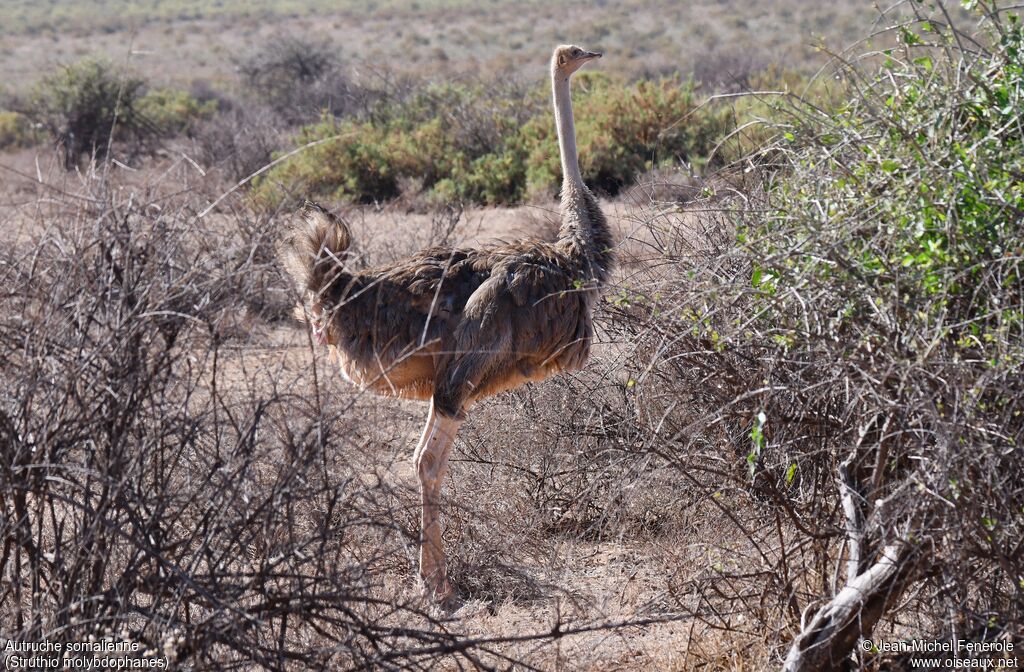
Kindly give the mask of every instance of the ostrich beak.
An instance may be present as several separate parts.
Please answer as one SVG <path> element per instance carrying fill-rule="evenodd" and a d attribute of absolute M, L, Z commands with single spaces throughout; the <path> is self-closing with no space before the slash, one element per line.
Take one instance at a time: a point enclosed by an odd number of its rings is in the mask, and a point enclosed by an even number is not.
<path fill-rule="evenodd" d="M 585 52 L 580 58 L 585 61 L 597 58 L 601 58 L 603 54 L 600 52 Z"/>

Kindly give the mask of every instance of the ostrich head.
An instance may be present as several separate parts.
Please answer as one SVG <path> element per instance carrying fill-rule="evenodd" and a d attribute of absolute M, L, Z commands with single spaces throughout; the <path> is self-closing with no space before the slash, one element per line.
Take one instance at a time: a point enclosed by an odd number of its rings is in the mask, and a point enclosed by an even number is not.
<path fill-rule="evenodd" d="M 279 248 L 279 255 L 285 268 L 290 274 L 308 302 L 296 307 L 295 316 L 301 321 L 310 321 L 315 340 L 322 345 L 332 344 L 331 322 L 334 318 L 342 288 L 347 281 L 344 266 L 351 243 L 351 234 L 345 222 L 318 204 L 307 201 L 297 215 L 302 221 L 297 223 L 285 237 Z"/>
<path fill-rule="evenodd" d="M 567 77 L 589 61 L 603 56 L 600 52 L 591 52 L 583 49 L 575 45 L 559 45 L 554 51 L 552 58 L 552 68 L 557 72 Z"/>

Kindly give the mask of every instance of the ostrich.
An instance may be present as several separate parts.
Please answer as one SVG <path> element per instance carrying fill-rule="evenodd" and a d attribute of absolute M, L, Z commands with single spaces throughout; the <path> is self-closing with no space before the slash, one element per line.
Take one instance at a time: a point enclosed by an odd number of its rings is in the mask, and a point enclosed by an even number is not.
<path fill-rule="evenodd" d="M 307 202 L 301 213 L 304 220 L 285 241 L 282 260 L 309 302 L 305 311 L 317 342 L 326 346 L 339 363 L 342 374 L 361 389 L 430 402 L 427 420 L 413 457 L 422 489 L 420 573 L 427 596 L 443 604 L 453 595 L 446 574 L 440 522 L 440 493 L 453 441 L 474 401 L 562 372 L 580 369 L 588 358 L 593 333 L 592 308 L 613 264 L 612 236 L 596 199 L 583 182 L 577 158 L 569 79 L 578 68 L 602 55 L 569 44 L 555 48 L 551 64 L 554 107 L 564 181 L 561 192 L 561 224 L 557 241 L 529 240 L 474 249 L 431 247 L 389 266 L 350 272 L 344 265 L 352 237 L 345 223 L 318 205 Z"/>

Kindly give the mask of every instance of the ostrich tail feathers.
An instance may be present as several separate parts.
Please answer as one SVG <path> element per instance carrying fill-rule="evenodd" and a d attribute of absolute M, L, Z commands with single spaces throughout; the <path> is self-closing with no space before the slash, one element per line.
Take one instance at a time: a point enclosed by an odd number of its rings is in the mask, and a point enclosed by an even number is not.
<path fill-rule="evenodd" d="M 350 231 L 343 221 L 318 204 L 307 201 L 298 212 L 302 221 L 296 225 L 282 243 L 279 253 L 284 267 L 293 278 L 300 290 L 310 291 L 315 295 L 322 295 L 343 273 L 343 266 L 351 241 Z"/>

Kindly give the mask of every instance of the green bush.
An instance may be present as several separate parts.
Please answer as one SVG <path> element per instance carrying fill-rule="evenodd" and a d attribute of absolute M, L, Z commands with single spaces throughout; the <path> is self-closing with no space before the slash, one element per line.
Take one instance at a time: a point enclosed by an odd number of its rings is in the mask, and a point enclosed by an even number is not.
<path fill-rule="evenodd" d="M 62 148 L 67 169 L 73 167 L 83 153 L 99 157 L 105 156 L 112 134 L 118 139 L 144 141 L 151 131 L 136 110 L 136 104 L 143 87 L 143 81 L 129 74 L 116 71 L 108 62 L 88 59 L 65 67 L 45 77 L 36 87 L 29 106 L 33 119 L 49 131 Z"/>
<path fill-rule="evenodd" d="M 218 104 L 216 100 L 201 102 L 185 91 L 170 89 L 154 89 L 139 98 L 135 106 L 135 111 L 148 126 L 161 135 L 173 135 L 191 132 L 199 121 L 211 118 L 217 112 Z"/>
<path fill-rule="evenodd" d="M 631 344 L 626 366 L 637 413 L 624 413 L 646 438 L 631 440 L 674 464 L 695 501 L 705 498 L 726 513 L 712 547 L 730 559 L 695 579 L 691 588 L 746 610 L 769 580 L 787 587 L 757 604 L 754 631 L 796 632 L 785 669 L 837 669 L 858 642 L 892 635 L 937 641 L 959 632 L 968 641 L 995 641 L 1021 633 L 1024 519 L 1024 142 L 1024 37 L 1019 21 L 984 1 L 986 34 L 957 30 L 936 21 L 920 21 L 895 32 L 902 44 L 887 53 L 851 57 L 837 67 L 851 94 L 837 110 L 821 100 L 786 100 L 774 110 L 778 136 L 758 162 L 772 169 L 746 172 L 739 188 L 732 184 L 708 204 L 692 203 L 685 213 L 659 211 L 639 220 L 646 251 L 604 306 L 610 338 Z M 872 669 L 891 661 L 865 655 L 853 667 Z M 752 571 L 770 553 L 778 573 Z M 776 545 L 765 541 L 771 528 L 779 530 Z"/>
<path fill-rule="evenodd" d="M 257 187 L 257 194 L 275 201 L 291 191 L 301 196 L 328 196 L 370 203 L 397 196 L 400 178 L 415 178 L 436 200 L 459 200 L 489 204 L 515 203 L 530 195 L 556 195 L 561 181 L 557 139 L 546 86 L 523 92 L 451 85 L 425 87 L 404 100 L 379 104 L 365 121 L 339 121 L 329 117 L 303 129 L 296 140 L 299 145 L 341 136 L 306 150 L 276 167 Z M 575 106 L 583 178 L 600 191 L 614 194 L 658 163 L 686 161 L 701 166 L 733 121 L 729 110 L 722 106 L 697 107 L 693 83 L 676 80 L 642 81 L 630 86 L 604 76 L 589 74 L 578 77 Z"/>
<path fill-rule="evenodd" d="M 448 177 L 442 180 L 433 189 L 439 200 L 446 201 L 458 200 L 493 205 L 515 203 L 523 200 L 527 177 L 525 153 L 521 148 L 513 146 L 501 152 L 486 154 L 475 159 L 466 166 L 460 166 Z"/>
<path fill-rule="evenodd" d="M 0 151 L 4 151 L 25 148 L 36 144 L 40 141 L 39 132 L 32 128 L 31 122 L 22 114 L 9 111 L 0 111 Z"/>
<path fill-rule="evenodd" d="M 339 121 L 328 117 L 319 124 L 305 128 L 298 138 L 299 145 L 318 141 L 338 135 L 338 140 L 327 142 L 298 155 L 296 159 L 282 164 L 270 173 L 268 180 L 257 182 L 262 186 L 278 180 L 301 183 L 304 191 L 322 196 L 353 197 L 366 202 L 389 199 L 398 195 L 398 175 L 395 169 L 395 159 L 385 130 L 371 124 Z"/>
<path fill-rule="evenodd" d="M 789 250 L 794 240 L 807 242 L 803 255 L 781 254 L 782 264 L 764 268 L 759 278 L 780 290 L 797 283 L 829 288 L 831 328 L 840 331 L 875 324 L 880 313 L 900 322 L 904 332 L 899 346 L 911 357 L 935 350 L 934 339 L 963 345 L 963 356 L 980 356 L 997 364 L 1024 360 L 1018 347 L 1006 350 L 1008 336 L 1016 342 L 1024 332 L 1019 296 L 1024 290 L 1020 252 L 1024 242 L 1019 220 L 1024 209 L 1024 163 L 1022 113 L 1024 81 L 1021 29 L 1017 18 L 1012 16 L 994 51 L 976 59 L 953 64 L 924 47 L 925 39 L 941 39 L 927 22 L 919 33 L 904 29 L 905 55 L 889 51 L 881 73 L 864 97 L 852 99 L 831 117 L 809 111 L 804 124 L 783 130 L 791 156 L 795 156 L 793 177 L 777 182 L 775 196 L 782 209 L 761 232 L 766 254 Z M 866 329 L 859 344 L 868 347 L 883 345 L 881 334 Z M 956 68 L 970 66 L 962 82 Z"/>
<path fill-rule="evenodd" d="M 156 89 L 143 93 L 146 85 L 142 79 L 119 70 L 103 60 L 87 59 L 74 64 L 62 67 L 41 79 L 30 95 L 23 120 L 0 118 L 0 146 L 8 135 L 21 138 L 18 143 L 32 139 L 24 133 L 29 121 L 35 122 L 55 139 L 64 154 L 66 167 L 72 168 L 84 153 L 100 158 L 105 155 L 112 140 L 127 143 L 133 152 L 146 145 L 155 138 L 192 132 L 198 122 L 212 118 L 218 107 L 217 100 L 201 102 L 187 92 L 171 89 Z"/>
<path fill-rule="evenodd" d="M 742 231 L 746 308 L 727 344 L 743 349 L 747 379 L 756 382 L 758 425 L 748 424 L 751 475 L 788 493 L 787 511 L 807 510 L 802 522 L 817 526 L 821 510 L 837 511 L 831 529 L 841 531 L 829 554 L 841 556 L 839 537 L 854 539 L 860 548 L 847 577 L 861 576 L 895 558 L 903 578 L 886 588 L 887 609 L 906 608 L 899 593 L 905 589 L 921 613 L 936 616 L 917 637 L 937 638 L 957 629 L 988 640 L 1020 630 L 1020 600 L 1024 563 L 1018 549 L 1024 530 L 1024 233 L 1024 36 L 1019 18 L 982 1 L 987 32 L 968 42 L 944 23 L 923 20 L 897 29 L 900 45 L 881 54 L 877 73 L 846 65 L 841 73 L 858 93 L 830 114 L 809 103 L 786 108 L 779 143 L 770 149 L 778 169 L 766 185 L 768 204 L 751 215 Z M 832 479 L 846 499 L 826 504 L 818 487 L 813 498 L 788 485 L 796 478 Z M 828 639 L 823 620 L 808 619 L 806 647 Z M 869 632 L 881 611 L 859 623 Z M 805 598 L 805 603 L 823 602 L 821 594 Z"/>

